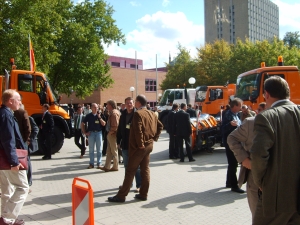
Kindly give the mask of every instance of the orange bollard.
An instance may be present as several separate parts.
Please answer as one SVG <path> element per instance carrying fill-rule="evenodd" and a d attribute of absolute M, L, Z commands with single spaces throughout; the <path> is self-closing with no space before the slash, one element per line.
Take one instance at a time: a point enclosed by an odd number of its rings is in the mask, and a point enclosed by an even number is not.
<path fill-rule="evenodd" d="M 94 225 L 94 211 L 93 192 L 92 187 L 89 181 L 77 177 L 73 179 L 72 188 L 72 224 L 75 225 Z M 76 183 L 78 181 L 82 182 L 88 185 L 86 186 L 88 187 L 81 186 Z"/>

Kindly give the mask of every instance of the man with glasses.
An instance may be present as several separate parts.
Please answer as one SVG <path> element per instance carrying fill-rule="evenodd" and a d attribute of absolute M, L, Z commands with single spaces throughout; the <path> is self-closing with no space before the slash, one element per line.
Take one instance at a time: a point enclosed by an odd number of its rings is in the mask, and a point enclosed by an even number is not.
<path fill-rule="evenodd" d="M 106 124 L 104 116 L 98 110 L 98 104 L 94 103 L 92 103 L 92 112 L 86 115 L 84 119 L 82 120 L 81 125 L 81 129 L 84 134 L 88 137 L 89 143 L 89 158 L 90 156 L 89 166 L 86 168 L 89 169 L 94 168 L 94 157 L 95 145 L 96 147 L 97 160 L 96 162 L 97 166 L 100 170 L 101 165 L 102 155 L 101 149 L 102 141 L 102 131 L 105 127 Z"/>

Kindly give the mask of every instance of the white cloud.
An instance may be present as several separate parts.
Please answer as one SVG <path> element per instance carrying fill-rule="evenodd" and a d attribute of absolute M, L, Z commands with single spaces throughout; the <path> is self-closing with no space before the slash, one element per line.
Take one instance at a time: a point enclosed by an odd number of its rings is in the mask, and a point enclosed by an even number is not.
<path fill-rule="evenodd" d="M 156 64 L 155 61 L 156 53 L 158 60 L 158 67 L 162 67 L 169 59 L 169 51 L 171 54 L 172 60 L 178 53 L 177 49 L 178 43 L 190 50 L 192 56 L 196 56 L 196 47 L 198 47 L 204 43 L 204 25 L 197 25 L 187 19 L 184 13 L 180 12 L 174 13 L 166 13 L 160 11 L 151 15 L 146 15 L 136 21 L 138 28 L 130 32 L 126 35 L 127 45 L 119 47 L 115 45 L 110 46 L 107 50 L 107 54 L 134 58 L 135 56 L 134 50 L 137 50 L 137 58 L 143 60 L 144 65 L 144 69 L 151 68 L 155 68 Z"/>
<path fill-rule="evenodd" d="M 130 1 L 130 4 L 135 7 L 137 7 L 141 5 L 141 4 L 135 1 Z"/>
<path fill-rule="evenodd" d="M 291 32 L 300 31 L 300 15 L 299 13 L 300 3 L 289 4 L 281 0 L 273 0 L 273 1 L 279 8 L 279 16 L 280 34 L 280 38 L 283 38 L 286 32 Z"/>
<path fill-rule="evenodd" d="M 163 0 L 162 5 L 163 7 L 167 7 L 170 3 L 170 1 L 168 0 Z"/>

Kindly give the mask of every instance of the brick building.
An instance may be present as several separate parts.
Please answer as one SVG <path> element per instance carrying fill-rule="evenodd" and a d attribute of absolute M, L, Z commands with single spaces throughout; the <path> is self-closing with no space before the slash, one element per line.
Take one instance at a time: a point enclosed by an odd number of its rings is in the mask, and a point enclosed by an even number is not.
<path fill-rule="evenodd" d="M 62 98 L 60 103 L 73 104 L 73 105 L 91 103 L 99 103 L 103 105 L 110 99 L 115 100 L 119 105 L 124 102 L 124 98 L 131 96 L 135 98 L 137 94 L 144 94 L 146 97 L 151 107 L 155 106 L 157 100 L 162 92 L 159 85 L 161 84 L 162 80 L 164 80 L 166 75 L 166 70 L 162 68 L 158 68 L 156 74 L 156 69 L 143 70 L 143 61 L 139 59 L 137 60 L 130 58 L 110 56 L 106 63 L 111 64 L 111 69 L 109 72 L 114 82 L 111 88 L 106 89 L 102 91 L 98 90 L 94 91 L 92 95 L 82 99 L 77 98 L 74 93 L 68 97 L 66 95 L 62 95 Z M 130 87 L 134 87 L 135 90 L 132 92 L 130 91 Z M 137 61 L 137 70 L 135 70 Z"/>

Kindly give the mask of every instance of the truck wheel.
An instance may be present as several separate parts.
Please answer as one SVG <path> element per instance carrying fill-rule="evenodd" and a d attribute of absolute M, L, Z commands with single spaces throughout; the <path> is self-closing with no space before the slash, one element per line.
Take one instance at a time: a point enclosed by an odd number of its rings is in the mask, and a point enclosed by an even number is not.
<path fill-rule="evenodd" d="M 62 131 L 57 127 L 55 125 L 54 130 L 52 137 L 52 146 L 51 151 L 52 149 L 52 154 L 54 154 L 58 152 L 62 148 L 64 141 L 64 135 Z"/>
<path fill-rule="evenodd" d="M 64 140 L 64 135 L 62 131 L 57 127 L 55 125 L 54 130 L 52 137 L 52 145 L 51 149 L 52 153 L 53 154 L 57 153 L 61 148 L 63 146 Z M 39 150 L 35 153 L 38 154 L 44 154 L 44 150 L 42 146 L 43 146 L 41 135 L 41 133 L 39 133 L 38 136 L 38 140 Z"/>

